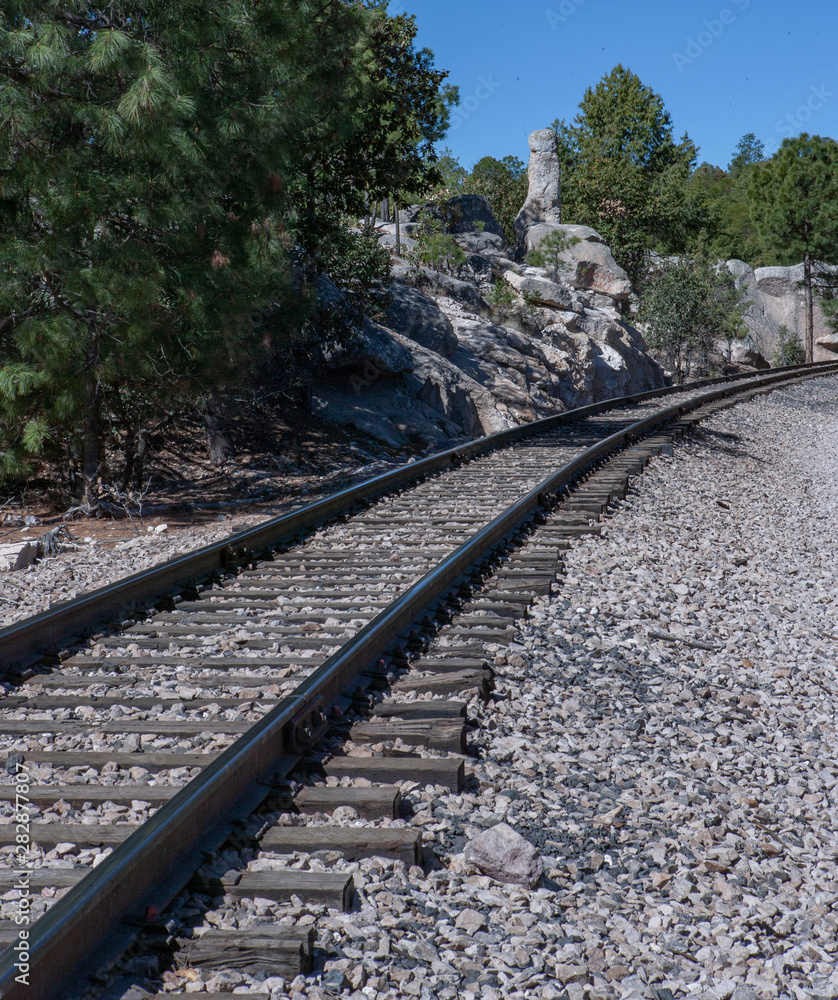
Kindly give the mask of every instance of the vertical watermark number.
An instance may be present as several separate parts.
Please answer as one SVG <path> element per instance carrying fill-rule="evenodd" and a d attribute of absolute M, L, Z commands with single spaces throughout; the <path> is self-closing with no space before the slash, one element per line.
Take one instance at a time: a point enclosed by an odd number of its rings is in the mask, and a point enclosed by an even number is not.
<path fill-rule="evenodd" d="M 15 864 L 13 888 L 20 892 L 16 912 L 13 919 L 19 929 L 16 943 L 12 946 L 15 956 L 16 982 L 29 986 L 30 969 L 29 954 L 29 925 L 31 921 L 31 899 L 30 884 L 31 878 L 30 857 L 31 835 L 29 805 L 30 777 L 28 768 L 22 760 L 17 760 L 14 766 L 13 781 L 15 785 L 15 799 L 13 821 L 15 825 Z"/>

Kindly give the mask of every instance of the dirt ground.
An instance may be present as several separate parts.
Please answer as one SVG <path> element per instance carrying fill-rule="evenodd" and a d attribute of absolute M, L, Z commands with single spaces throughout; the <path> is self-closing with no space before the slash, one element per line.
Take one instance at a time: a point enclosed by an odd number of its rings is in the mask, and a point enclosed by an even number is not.
<path fill-rule="evenodd" d="M 235 455 L 222 466 L 214 465 L 209 459 L 201 428 L 188 421 L 177 427 L 161 449 L 154 454 L 144 479 L 151 482 L 141 506 L 130 505 L 131 517 L 85 516 L 70 512 L 78 503 L 55 480 L 41 476 L 33 479 L 25 489 L 0 497 L 0 544 L 39 540 L 45 533 L 63 525 L 61 541 L 70 547 L 95 541 L 106 548 L 135 536 L 165 530 L 169 535 L 245 516 L 257 522 L 338 490 L 349 483 L 366 479 L 406 461 L 410 455 L 391 455 L 375 441 L 360 439 L 299 409 L 289 409 L 281 417 L 252 413 L 243 415 L 231 432 Z"/>

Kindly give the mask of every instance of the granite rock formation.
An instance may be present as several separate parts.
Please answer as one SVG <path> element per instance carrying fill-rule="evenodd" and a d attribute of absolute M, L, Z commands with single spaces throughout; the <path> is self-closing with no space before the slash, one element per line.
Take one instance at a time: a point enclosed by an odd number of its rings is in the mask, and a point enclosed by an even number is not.
<path fill-rule="evenodd" d="M 736 259 L 725 262 L 727 270 L 734 276 L 737 286 L 744 289 L 749 303 L 744 319 L 748 329 L 748 346 L 754 348 L 770 362 L 778 351 L 780 326 L 784 326 L 791 332 L 796 332 L 802 346 L 805 332 L 805 297 L 801 283 L 803 279 L 803 265 L 784 267 L 765 267 L 754 269 L 744 262 Z M 816 294 L 814 308 L 815 361 L 834 361 L 838 359 L 838 336 L 829 325 Z M 838 273 L 837 266 L 819 265 L 820 269 L 834 280 Z"/>

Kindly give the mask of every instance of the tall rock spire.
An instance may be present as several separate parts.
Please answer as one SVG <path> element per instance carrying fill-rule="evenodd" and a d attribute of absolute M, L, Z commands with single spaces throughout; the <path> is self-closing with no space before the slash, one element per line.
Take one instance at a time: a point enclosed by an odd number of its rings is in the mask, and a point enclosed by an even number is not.
<path fill-rule="evenodd" d="M 514 226 L 520 244 L 524 246 L 527 229 L 535 225 L 557 226 L 562 224 L 561 209 L 561 172 L 555 131 L 549 129 L 534 131 L 529 138 L 530 157 L 528 170 L 529 186 L 528 196 L 515 221 Z"/>

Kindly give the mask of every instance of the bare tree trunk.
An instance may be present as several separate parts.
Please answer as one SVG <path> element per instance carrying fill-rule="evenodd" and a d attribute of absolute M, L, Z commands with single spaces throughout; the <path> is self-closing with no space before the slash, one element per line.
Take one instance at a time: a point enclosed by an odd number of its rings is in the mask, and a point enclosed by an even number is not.
<path fill-rule="evenodd" d="M 207 399 L 202 410 L 206 441 L 209 458 L 213 464 L 220 465 L 227 461 L 233 454 L 233 448 L 226 429 L 222 408 L 217 396 L 213 392 Z"/>
<path fill-rule="evenodd" d="M 400 225 L 398 203 L 394 197 L 394 216 L 396 229 L 395 238 L 396 242 L 395 247 L 397 256 L 400 256 L 401 247 L 400 232 Z"/>
<path fill-rule="evenodd" d="M 814 332 L 812 270 L 811 256 L 807 250 L 804 259 L 804 282 L 805 304 L 805 357 L 807 363 L 812 363 L 814 350 Z"/>
<path fill-rule="evenodd" d="M 92 334 L 92 342 L 87 354 L 86 407 L 83 436 L 82 465 L 84 500 L 88 503 L 92 498 L 92 486 L 98 475 L 100 467 L 100 388 L 97 374 L 99 341 L 98 334 Z"/>
<path fill-rule="evenodd" d="M 141 426 L 137 429 L 136 438 L 136 446 L 132 474 L 132 484 L 135 489 L 142 491 L 143 487 L 144 470 L 144 466 L 148 453 L 148 438 L 146 429 Z"/>
<path fill-rule="evenodd" d="M 128 489 L 132 482 L 134 473 L 136 457 L 137 441 L 137 426 L 135 422 L 131 422 L 126 429 L 126 435 L 124 447 L 124 465 L 121 483 L 121 487 L 123 491 Z"/>

